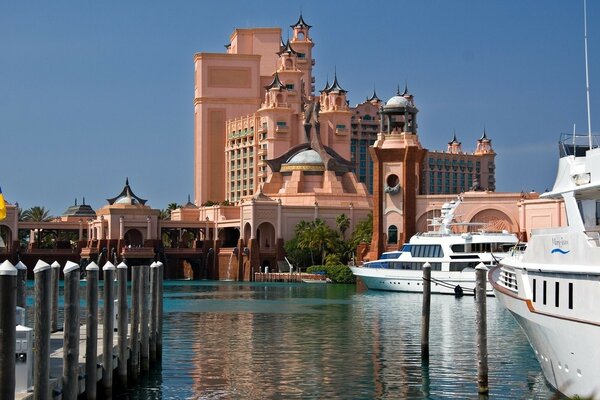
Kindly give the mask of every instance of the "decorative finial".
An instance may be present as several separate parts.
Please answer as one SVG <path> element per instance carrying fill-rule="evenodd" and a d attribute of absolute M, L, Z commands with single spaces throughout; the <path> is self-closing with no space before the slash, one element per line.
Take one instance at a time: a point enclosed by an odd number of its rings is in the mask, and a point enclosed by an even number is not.
<path fill-rule="evenodd" d="M 410 95 L 409 94 L 407 85 L 407 81 L 405 79 L 405 84 L 404 93 L 403 91 L 402 96 Z"/>
<path fill-rule="evenodd" d="M 127 178 L 126 176 L 126 186 L 129 186 L 128 176 Z"/>
<path fill-rule="evenodd" d="M 83 197 L 82 202 L 83 205 L 85 205 L 85 197 Z"/>
<path fill-rule="evenodd" d="M 400 96 L 400 87 L 398 83 L 397 86 L 397 90 L 396 95 L 399 96 Z"/>
<path fill-rule="evenodd" d="M 75 198 L 75 200 L 74 205 L 77 206 L 77 198 Z"/>

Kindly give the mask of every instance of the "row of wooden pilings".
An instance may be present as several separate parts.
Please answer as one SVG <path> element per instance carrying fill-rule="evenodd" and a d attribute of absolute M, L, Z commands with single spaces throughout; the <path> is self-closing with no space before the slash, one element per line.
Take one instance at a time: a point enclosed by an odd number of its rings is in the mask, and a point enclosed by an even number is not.
<path fill-rule="evenodd" d="M 103 294 L 102 347 L 102 398 L 110 398 L 113 392 L 114 353 L 115 273 L 117 280 L 117 376 L 120 387 L 125 388 L 137 381 L 140 374 L 147 373 L 152 365 L 160 361 L 162 355 L 163 283 L 164 265 L 159 262 L 141 266 L 132 266 L 131 309 L 128 308 L 127 293 L 127 265 L 123 262 L 116 267 L 108 261 L 102 268 L 104 287 Z M 50 342 L 51 332 L 58 331 L 58 309 L 60 265 L 56 262 L 51 265 L 39 260 L 34 269 L 35 289 L 35 303 L 33 356 L 33 399 L 53 399 L 50 381 Z M 0 399 L 15 399 L 15 353 L 16 349 L 15 308 L 26 306 L 26 266 L 19 262 L 16 268 L 8 260 L 0 264 Z M 64 268 L 64 315 L 62 377 L 59 383 L 62 393 L 62 399 L 76 399 L 81 394 L 79 357 L 80 337 L 80 266 L 68 261 Z M 85 394 L 87 399 L 97 399 L 98 395 L 98 367 L 99 291 L 98 287 L 100 268 L 93 262 L 87 265 L 85 336 Z M 131 324 L 128 323 L 128 315 L 131 310 Z"/>
<path fill-rule="evenodd" d="M 488 268 L 481 263 L 475 268 L 476 274 L 475 298 L 476 304 L 477 368 L 478 374 L 477 379 L 479 395 L 489 395 L 488 374 L 487 328 L 487 303 L 486 292 L 487 274 Z M 429 361 L 429 336 L 430 316 L 431 294 L 431 264 L 426 262 L 423 266 L 423 297 L 421 327 L 421 357 L 424 364 L 428 365 Z"/>

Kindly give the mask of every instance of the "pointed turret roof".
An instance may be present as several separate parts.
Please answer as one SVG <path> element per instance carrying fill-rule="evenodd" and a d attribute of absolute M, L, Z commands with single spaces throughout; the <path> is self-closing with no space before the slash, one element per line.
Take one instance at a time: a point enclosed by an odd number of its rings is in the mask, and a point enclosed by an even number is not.
<path fill-rule="evenodd" d="M 337 73 L 335 73 L 334 76 L 334 81 L 327 92 L 332 92 L 347 93 L 347 91 L 342 88 L 339 83 L 337 77 Z"/>
<path fill-rule="evenodd" d="M 190 194 L 188 194 L 188 198 L 187 203 L 182 207 L 185 208 L 197 208 L 197 206 L 193 203 L 191 201 Z"/>
<path fill-rule="evenodd" d="M 303 19 L 302 13 L 301 12 L 298 21 L 294 24 L 289 26 L 292 28 L 297 28 L 295 27 L 304 28 L 310 29 L 312 26 L 307 24 Z"/>
<path fill-rule="evenodd" d="M 322 92 L 328 92 L 330 89 L 330 85 L 327 77 L 327 80 L 325 86 L 321 91 Z"/>
<path fill-rule="evenodd" d="M 374 87 L 373 93 L 370 98 L 367 98 L 367 101 L 381 101 L 377 96 L 375 88 Z"/>
<path fill-rule="evenodd" d="M 126 178 L 126 182 L 124 187 L 120 194 L 113 198 L 107 199 L 110 205 L 117 204 L 128 204 L 132 205 L 137 204 L 145 205 L 148 200 L 142 199 L 134 194 L 129 184 L 128 178 Z"/>
<path fill-rule="evenodd" d="M 456 144 L 460 145 L 461 144 L 457 139 L 455 131 L 453 133 L 453 139 L 447 144 L 451 145 Z"/>
<path fill-rule="evenodd" d="M 281 50 L 277 53 L 278 55 L 287 54 L 294 55 L 298 53 L 291 47 L 291 45 L 289 38 L 285 44 L 284 43 Z"/>
<path fill-rule="evenodd" d="M 484 129 L 483 133 L 479 140 L 480 141 L 490 141 L 490 140 L 487 136 L 485 128 Z"/>
<path fill-rule="evenodd" d="M 405 85 L 404 92 L 400 95 L 405 96 L 411 96 L 411 94 L 408 90 L 407 84 L 405 81 Z M 399 92 L 399 88 L 398 86 L 398 90 Z"/>
<path fill-rule="evenodd" d="M 277 72 L 275 72 L 273 80 L 269 85 L 265 86 L 265 89 L 268 90 L 275 88 L 281 90 L 285 89 L 286 88 L 285 86 L 280 80 Z"/>

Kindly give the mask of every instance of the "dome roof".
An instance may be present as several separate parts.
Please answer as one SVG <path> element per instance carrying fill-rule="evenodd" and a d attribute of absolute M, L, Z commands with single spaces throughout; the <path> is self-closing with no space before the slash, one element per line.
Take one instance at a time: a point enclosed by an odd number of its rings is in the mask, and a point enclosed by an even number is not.
<path fill-rule="evenodd" d="M 319 154 L 315 150 L 311 149 L 307 149 L 293 155 L 287 162 L 287 164 L 318 164 L 323 162 Z"/>
<path fill-rule="evenodd" d="M 386 107 L 406 107 L 410 106 L 410 101 L 406 98 L 402 96 L 398 95 L 396 95 L 389 99 L 386 104 Z"/>

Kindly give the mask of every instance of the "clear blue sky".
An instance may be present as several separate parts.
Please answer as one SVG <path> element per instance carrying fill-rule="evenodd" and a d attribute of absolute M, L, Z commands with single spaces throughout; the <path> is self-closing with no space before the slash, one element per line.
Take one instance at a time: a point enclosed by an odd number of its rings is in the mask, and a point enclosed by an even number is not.
<path fill-rule="evenodd" d="M 582 1 L 571 0 L 423 1 L 378 2 L 290 1 L 104 1 L 15 1 L 0 3 L 0 184 L 7 200 L 24 208 L 41 204 L 57 216 L 82 195 L 96 209 L 106 204 L 106 199 L 119 193 L 127 176 L 135 192 L 156 208 L 165 208 L 169 202 L 184 203 L 193 191 L 193 55 L 197 52 L 222 52 L 234 28 L 277 26 L 287 29 L 302 11 L 307 23 L 313 25 L 316 88 L 320 90 L 335 68 L 353 106 L 371 94 L 374 85 L 380 98 L 387 99 L 406 81 L 419 109 L 420 140 L 427 149 L 445 149 L 454 129 L 465 150 L 472 151 L 484 125 L 497 153 L 497 191 L 545 190 L 553 185 L 557 160 L 557 140 L 561 132 L 571 132 L 575 122 L 579 131 L 586 131 Z M 600 40 L 600 1 L 588 0 L 592 127 L 600 127 Z"/>

